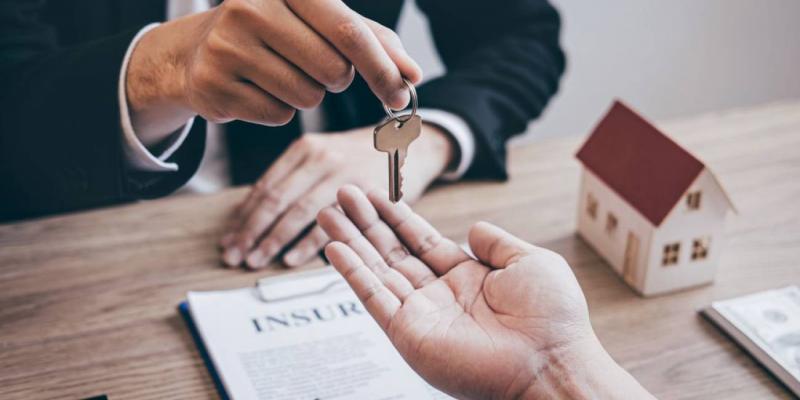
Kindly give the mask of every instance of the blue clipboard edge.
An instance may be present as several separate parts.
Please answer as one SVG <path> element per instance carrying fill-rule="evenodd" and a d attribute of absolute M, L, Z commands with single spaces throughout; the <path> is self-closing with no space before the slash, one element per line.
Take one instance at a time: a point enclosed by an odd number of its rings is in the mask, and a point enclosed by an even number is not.
<path fill-rule="evenodd" d="M 187 326 L 190 332 L 194 342 L 207 369 L 213 381 L 218 393 L 223 400 L 231 400 L 226 392 L 218 373 L 208 353 L 205 345 L 195 325 L 190 313 L 189 306 L 187 301 L 183 301 L 178 306 L 178 310 Z"/>

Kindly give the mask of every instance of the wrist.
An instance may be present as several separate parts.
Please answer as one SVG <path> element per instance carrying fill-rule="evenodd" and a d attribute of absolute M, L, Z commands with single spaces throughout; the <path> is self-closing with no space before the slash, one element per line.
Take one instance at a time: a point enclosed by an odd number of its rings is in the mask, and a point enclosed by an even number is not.
<path fill-rule="evenodd" d="M 197 14 L 160 25 L 144 34 L 135 46 L 131 54 L 124 77 L 124 86 L 128 109 L 133 128 L 140 140 L 147 146 L 154 145 L 176 130 L 195 114 L 190 107 L 186 93 L 185 70 L 186 60 L 190 57 L 191 38 L 196 37 L 205 16 L 201 14 Z"/>
<path fill-rule="evenodd" d="M 435 125 L 428 124 L 423 122 L 421 135 L 418 140 L 426 159 L 425 171 L 430 171 L 432 175 L 431 180 L 434 180 L 449 170 L 457 159 L 458 147 L 455 141 L 447 132 Z"/>
<path fill-rule="evenodd" d="M 176 26 L 174 22 L 168 22 L 149 31 L 141 38 L 132 52 L 126 75 L 126 92 L 129 106 L 132 112 L 136 112 L 150 108 L 154 105 L 167 103 L 182 104 L 184 97 L 182 93 L 185 86 L 181 73 L 186 55 L 185 46 L 175 32 Z"/>
<path fill-rule="evenodd" d="M 529 385 L 518 395 L 512 398 L 529 399 L 585 399 L 604 398 L 608 399 L 633 398 L 649 399 L 653 397 L 608 354 L 596 338 L 593 336 L 572 346 L 553 349 L 543 356 L 537 355 L 539 362 L 534 368 Z"/>

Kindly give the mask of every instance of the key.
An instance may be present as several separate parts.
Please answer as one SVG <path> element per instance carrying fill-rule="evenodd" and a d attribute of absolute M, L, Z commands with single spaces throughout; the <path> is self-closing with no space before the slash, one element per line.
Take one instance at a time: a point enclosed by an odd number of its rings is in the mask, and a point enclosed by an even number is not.
<path fill-rule="evenodd" d="M 391 119 L 376 128 L 374 132 L 374 142 L 375 150 L 388 153 L 389 191 L 389 199 L 394 203 L 398 202 L 402 197 L 402 186 L 403 180 L 401 169 L 404 164 L 407 153 L 408 147 L 421 133 L 421 118 L 417 115 L 410 115 Z"/>

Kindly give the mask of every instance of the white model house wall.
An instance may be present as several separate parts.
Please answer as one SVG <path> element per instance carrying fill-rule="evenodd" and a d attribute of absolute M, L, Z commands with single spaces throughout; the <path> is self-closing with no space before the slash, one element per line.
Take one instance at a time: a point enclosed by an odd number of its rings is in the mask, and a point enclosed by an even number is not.
<path fill-rule="evenodd" d="M 626 282 L 641 293 L 646 272 L 645 267 L 648 259 L 653 225 L 627 202 L 611 189 L 587 168 L 583 168 L 578 213 L 578 230 L 581 236 L 608 262 L 616 273 L 622 278 L 624 274 L 623 270 L 628 234 L 631 233 L 637 237 L 639 242 L 634 266 L 636 270 L 634 282 Z M 589 195 L 593 197 L 597 203 L 596 218 L 592 218 L 587 211 Z M 609 214 L 614 216 L 617 220 L 617 226 L 611 230 L 607 229 Z"/>
<path fill-rule="evenodd" d="M 724 223 L 729 204 L 722 191 L 708 169 L 704 169 L 667 217 L 660 227 L 654 231 L 652 238 L 652 251 L 647 262 L 649 266 L 644 285 L 643 294 L 648 295 L 658 294 L 678 289 L 710 283 L 714 278 L 724 240 Z M 692 260 L 693 240 L 708 237 L 710 241 L 707 257 L 700 260 Z M 664 246 L 671 243 L 680 243 L 678 263 L 667 266 L 663 265 Z M 700 207 L 696 210 L 689 209 L 685 194 L 696 192 L 701 191 Z"/>

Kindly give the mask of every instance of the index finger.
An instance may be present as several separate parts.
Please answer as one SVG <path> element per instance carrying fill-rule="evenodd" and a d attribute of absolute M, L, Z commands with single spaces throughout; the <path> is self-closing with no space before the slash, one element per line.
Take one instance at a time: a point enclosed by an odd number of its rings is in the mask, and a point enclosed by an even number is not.
<path fill-rule="evenodd" d="M 408 71 L 402 71 L 390 56 L 365 20 L 339 0 L 288 0 L 287 4 L 296 14 L 330 42 L 350 61 L 362 76 L 379 99 L 393 109 L 402 109 L 409 103 L 410 95 L 403 81 L 403 72 L 406 72 L 412 81 L 419 75 L 418 68 L 414 63 L 401 63 Z M 395 48 L 394 54 L 398 54 Z"/>

